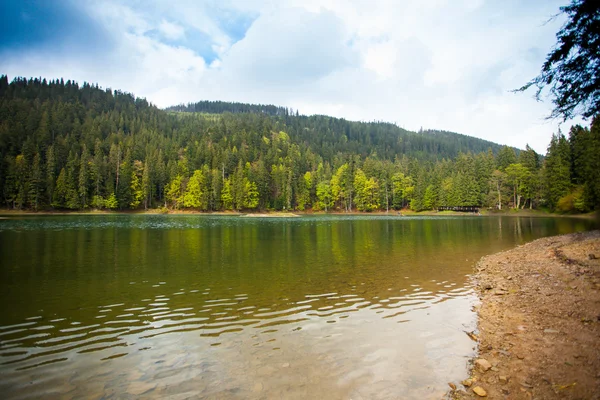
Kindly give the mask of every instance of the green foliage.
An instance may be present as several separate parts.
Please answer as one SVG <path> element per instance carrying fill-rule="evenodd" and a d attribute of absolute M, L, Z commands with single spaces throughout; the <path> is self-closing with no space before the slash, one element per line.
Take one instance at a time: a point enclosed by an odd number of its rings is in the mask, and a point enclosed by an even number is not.
<path fill-rule="evenodd" d="M 221 203 L 224 210 L 232 210 L 233 208 L 233 198 L 231 184 L 231 180 L 226 178 L 223 184 L 221 195 Z"/>
<path fill-rule="evenodd" d="M 133 170 L 131 173 L 130 186 L 131 200 L 129 205 L 132 209 L 136 209 L 141 203 L 144 197 L 144 192 L 142 184 L 143 164 L 139 161 L 135 161 Z"/>
<path fill-rule="evenodd" d="M 359 211 L 373 211 L 379 209 L 379 184 L 373 177 L 367 178 L 364 172 L 360 169 L 358 169 L 355 174 L 354 181 L 354 187 L 356 191 L 355 203 Z"/>
<path fill-rule="evenodd" d="M 423 205 L 424 209 L 429 210 L 435 209 L 437 206 L 437 197 L 435 189 L 432 185 L 430 185 L 426 188 L 423 201 Z"/>
<path fill-rule="evenodd" d="M 353 122 L 324 116 L 304 116 L 284 108 L 209 102 L 180 107 L 179 111 L 199 111 L 212 113 L 165 112 L 127 93 L 106 91 L 88 84 L 80 86 L 76 82 L 28 80 L 17 78 L 0 92 L 0 183 L 1 197 L 6 207 L 38 209 L 48 207 L 82 209 L 87 207 L 115 209 L 165 207 L 210 210 L 272 209 L 279 210 L 372 210 L 410 207 L 415 210 L 434 209 L 441 206 L 525 207 L 554 206 L 574 188 L 581 188 L 583 195 L 574 194 L 573 208 L 577 210 L 592 209 L 600 203 L 600 185 L 597 172 L 600 168 L 599 123 L 594 119 L 591 128 L 573 127 L 568 140 L 561 135 L 554 137 L 544 161 L 529 146 L 517 155 L 515 149 L 444 131 L 408 132 L 393 124 Z"/>
<path fill-rule="evenodd" d="M 112 210 L 114 210 L 118 208 L 119 204 L 115 194 L 113 193 L 112 192 L 106 200 L 105 201 L 105 205 L 104 203 L 105 208 Z"/>
<path fill-rule="evenodd" d="M 570 4 L 560 8 L 561 12 L 567 16 L 567 20 L 556 35 L 557 42 L 542 66 L 540 74 L 517 91 L 524 91 L 533 86 L 537 87 L 536 96 L 539 101 L 543 89 L 548 88 L 554 104 L 554 108 L 550 116 L 554 118 L 559 117 L 566 120 L 580 114 L 585 118 L 597 116 L 600 112 L 600 54 L 598 50 L 600 46 L 600 3 L 596 0 L 572 0 Z"/>
<path fill-rule="evenodd" d="M 176 175 L 169 183 L 166 192 L 166 200 L 170 203 L 171 207 L 176 209 L 180 206 L 182 202 L 183 186 L 183 179 L 181 175 Z"/>
<path fill-rule="evenodd" d="M 33 209 L 37 211 L 39 205 L 42 197 L 43 189 L 43 179 L 41 162 L 39 153 L 36 153 L 33 160 L 33 164 L 31 170 L 31 174 L 29 182 L 29 192 L 27 193 L 29 201 L 29 206 Z"/>
<path fill-rule="evenodd" d="M 311 195 L 313 188 L 313 182 L 312 173 L 308 170 L 303 176 L 298 188 L 296 201 L 298 210 L 302 211 L 307 208 L 311 207 Z"/>
<path fill-rule="evenodd" d="M 400 209 L 405 207 L 410 201 L 414 193 L 414 186 L 412 178 L 409 176 L 405 176 L 402 172 L 398 172 L 392 176 L 392 184 L 393 206 L 396 209 Z"/>
<path fill-rule="evenodd" d="M 188 208 L 206 209 L 207 207 L 206 197 L 204 196 L 203 189 L 205 185 L 203 173 L 199 170 L 195 170 L 193 176 L 189 180 L 182 198 L 182 203 L 183 207 Z"/>
<path fill-rule="evenodd" d="M 317 200 L 315 210 L 321 210 L 328 211 L 333 205 L 333 201 L 331 189 L 330 184 L 326 181 L 322 181 L 317 185 L 316 192 Z"/>
<path fill-rule="evenodd" d="M 527 190 L 526 183 L 529 179 L 530 175 L 530 171 L 523 165 L 518 163 L 508 165 L 505 171 L 508 181 L 512 184 L 513 188 L 513 208 L 517 209 L 520 208 L 520 203 L 522 196 L 523 192 Z"/>
<path fill-rule="evenodd" d="M 558 135 L 553 135 L 550 143 L 545 161 L 545 175 L 546 185 L 548 189 L 548 203 L 552 208 L 556 208 L 559 200 L 570 192 L 571 188 L 570 148 L 564 136 L 560 134 Z"/>
<path fill-rule="evenodd" d="M 517 162 L 517 158 L 514 149 L 507 146 L 503 146 L 500 150 L 497 157 L 496 162 L 496 168 L 503 172 L 509 165 Z"/>
<path fill-rule="evenodd" d="M 106 202 L 102 196 L 94 195 L 91 202 L 90 206 L 94 209 L 98 209 L 99 210 L 105 208 L 106 204 Z M 115 204 L 116 207 L 116 198 L 114 198 Z"/>
<path fill-rule="evenodd" d="M 556 206 L 557 211 L 565 213 L 579 212 L 583 212 L 588 211 L 586 205 L 584 189 L 582 186 L 578 186 L 572 191 L 567 194 L 559 199 Z"/>
<path fill-rule="evenodd" d="M 246 178 L 244 178 L 244 198 L 243 207 L 247 209 L 256 209 L 258 205 L 259 201 L 259 194 L 256 183 L 250 181 Z"/>

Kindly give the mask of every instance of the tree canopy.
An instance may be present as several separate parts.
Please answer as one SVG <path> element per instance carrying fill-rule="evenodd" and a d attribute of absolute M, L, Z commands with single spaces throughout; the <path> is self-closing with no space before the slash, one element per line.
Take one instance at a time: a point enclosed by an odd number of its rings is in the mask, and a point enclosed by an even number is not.
<path fill-rule="evenodd" d="M 536 98 L 540 100 L 543 90 L 548 87 L 554 106 L 550 118 L 561 118 L 565 121 L 579 115 L 588 118 L 600 114 L 600 2 L 596 0 L 572 0 L 571 4 L 560 8 L 561 13 L 566 14 L 568 19 L 556 35 L 557 39 L 556 45 L 548 55 L 539 75 L 531 80 L 517 91 L 525 91 L 534 85 L 537 89 Z"/>
<path fill-rule="evenodd" d="M 547 206 L 565 212 L 590 210 L 600 202 L 600 182 L 596 171 L 600 170 L 600 120 L 594 119 L 591 128 L 574 127 L 567 138 L 560 134 L 555 135 L 544 160 L 529 147 L 521 151 L 475 138 L 444 131 L 411 132 L 385 122 L 356 122 L 324 116 L 304 116 L 281 107 L 221 102 L 203 102 L 184 108 L 185 112 L 160 110 L 147 102 L 130 94 L 72 81 L 16 78 L 9 84 L 7 76 L 0 76 L 0 200 L 5 207 L 19 209 L 88 209 L 131 210 L 163 207 L 204 211 L 243 210 L 387 211 L 397 209 L 429 210 L 444 206 L 514 208 Z"/>

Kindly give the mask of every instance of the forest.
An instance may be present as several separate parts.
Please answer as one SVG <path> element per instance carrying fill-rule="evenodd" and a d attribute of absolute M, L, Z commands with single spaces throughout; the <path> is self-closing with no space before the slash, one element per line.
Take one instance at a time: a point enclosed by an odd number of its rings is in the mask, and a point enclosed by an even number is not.
<path fill-rule="evenodd" d="M 546 154 L 541 156 L 528 146 L 522 150 L 451 132 L 426 130 L 412 132 L 386 122 L 357 122 L 320 115 L 306 116 L 285 107 L 207 101 L 161 109 L 132 94 L 75 81 L 17 78 L 11 81 L 4 74 L 0 79 L 0 194 L 4 207 L 11 209 L 42 210 L 81 210 L 94 209 L 127 210 L 161 209 L 211 211 L 287 210 L 310 211 L 388 211 L 409 208 L 416 211 L 431 210 L 446 206 L 474 206 L 493 209 L 543 208 L 560 212 L 586 212 L 598 208 L 600 201 L 600 119 L 595 117 L 590 128 L 577 125 L 570 128 L 567 136 L 559 132 L 553 135 Z"/>

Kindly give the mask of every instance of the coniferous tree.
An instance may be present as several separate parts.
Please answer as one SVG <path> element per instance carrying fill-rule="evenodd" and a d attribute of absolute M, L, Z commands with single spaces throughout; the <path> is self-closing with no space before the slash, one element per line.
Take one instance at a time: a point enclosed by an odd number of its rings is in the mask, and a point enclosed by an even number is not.
<path fill-rule="evenodd" d="M 552 208 L 556 208 L 560 199 L 568 194 L 571 188 L 570 169 L 570 151 L 569 146 L 564 136 L 560 133 L 557 135 L 553 135 L 550 143 L 545 161 L 546 184 L 548 192 L 548 203 Z"/>

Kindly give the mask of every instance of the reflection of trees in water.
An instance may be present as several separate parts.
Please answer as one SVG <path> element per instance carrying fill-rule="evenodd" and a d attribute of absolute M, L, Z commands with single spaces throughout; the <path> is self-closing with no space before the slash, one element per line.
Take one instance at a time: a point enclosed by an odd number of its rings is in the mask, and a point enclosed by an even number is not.
<path fill-rule="evenodd" d="M 378 309 L 382 318 L 404 319 L 403 314 L 465 294 L 465 277 L 479 257 L 540 236 L 583 229 L 587 226 L 585 220 L 534 218 L 400 218 L 346 219 L 322 218 L 288 221 L 249 221 L 191 217 L 164 221 L 195 221 L 193 226 L 184 225 L 162 229 L 141 229 L 132 221 L 130 227 L 109 226 L 96 229 L 34 230 L 21 232 L 18 236 L 2 234 L 0 259 L 10 272 L 12 286 L 2 285 L 2 303 L 16 305 L 1 316 L 0 325 L 26 322 L 24 318 L 42 314 L 43 319 L 3 339 L 22 343 L 23 348 L 40 348 L 34 355 L 15 356 L 16 365 L 31 365 L 56 359 L 67 349 L 97 351 L 127 344 L 130 338 L 151 338 L 175 332 L 200 331 L 205 338 L 213 340 L 224 333 L 254 328 L 281 329 L 315 317 L 330 320 L 348 317 L 365 308 Z M 59 319 L 44 331 L 44 339 L 33 335 L 51 319 Z M 13 301 L 25 297 L 34 301 Z"/>

